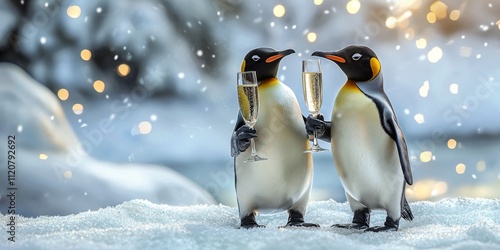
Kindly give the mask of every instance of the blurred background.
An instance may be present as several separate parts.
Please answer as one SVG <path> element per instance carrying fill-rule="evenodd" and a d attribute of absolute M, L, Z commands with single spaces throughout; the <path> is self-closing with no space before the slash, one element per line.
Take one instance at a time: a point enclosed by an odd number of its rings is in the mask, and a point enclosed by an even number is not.
<path fill-rule="evenodd" d="M 11 134 L 18 135 L 17 146 L 21 152 L 17 169 L 45 175 L 18 175 L 26 193 L 18 199 L 34 199 L 32 206 L 48 206 L 46 214 L 63 214 L 115 204 L 107 202 L 119 192 L 131 192 L 102 180 L 111 175 L 116 179 L 123 175 L 131 176 L 119 185 L 140 188 L 184 177 L 214 203 L 236 206 L 233 167 L 229 144 L 238 109 L 235 86 L 236 74 L 246 53 L 255 47 L 270 47 L 280 50 L 292 48 L 297 52 L 282 60 L 277 77 L 294 90 L 305 115 L 307 111 L 302 96 L 300 62 L 316 50 L 333 51 L 351 44 L 366 44 L 376 52 L 382 64 L 386 92 L 391 100 L 409 145 L 415 182 L 407 191 L 408 200 L 435 200 L 457 196 L 500 198 L 500 144 L 498 140 L 500 133 L 500 4 L 495 1 L 448 0 L 444 1 L 398 0 L 359 1 L 355 0 L 330 1 L 326 0 L 288 1 L 198 0 L 108 0 L 11 0 L 0 2 L 0 77 L 4 90 L 0 110 L 2 139 Z M 314 153 L 315 170 L 312 200 L 346 200 L 334 167 L 331 152 Z M 345 81 L 345 75 L 331 62 L 322 60 L 324 91 L 322 112 L 329 121 L 336 94 Z M 134 178 L 140 170 L 119 172 L 120 166 L 131 165 L 147 168 L 153 166 L 176 171 L 179 177 L 148 182 L 149 176 L 136 184 Z M 118 171 L 111 173 L 97 169 L 75 189 L 74 183 L 80 178 L 77 172 L 99 165 L 95 162 L 111 162 Z M 33 80 L 51 90 L 49 94 L 23 83 Z M 71 159 L 87 157 L 94 162 L 88 164 L 73 164 Z M 66 210 L 53 203 L 78 204 L 76 210 Z M 43 189 L 66 190 L 57 196 Z M 2 190 L 0 204 L 6 204 L 6 190 Z M 131 198 L 148 198 L 147 190 Z M 6 142 L 2 142 L 2 160 L 6 151 Z M 98 199 L 95 207 L 84 205 Z M 94 180 L 104 183 L 97 190 Z M 152 200 L 169 204 L 169 199 Z M 32 211 L 26 215 L 38 215 Z"/>

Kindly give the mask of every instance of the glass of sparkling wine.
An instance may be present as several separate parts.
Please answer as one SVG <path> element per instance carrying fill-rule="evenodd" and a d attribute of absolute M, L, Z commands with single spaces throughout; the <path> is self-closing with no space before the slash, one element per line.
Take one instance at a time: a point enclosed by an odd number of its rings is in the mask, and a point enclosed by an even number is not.
<path fill-rule="evenodd" d="M 307 60 L 302 60 L 302 82 L 304 98 L 307 107 L 309 112 L 316 118 L 321 108 L 322 102 L 322 76 L 320 62 L 318 59 L 311 59 Z M 306 153 L 311 152 L 315 152 L 324 151 L 328 149 L 321 148 L 318 144 L 317 133 L 315 130 L 314 133 L 313 144 L 311 148 L 305 151 Z"/>
<path fill-rule="evenodd" d="M 237 80 L 238 98 L 239 102 L 240 112 L 244 120 L 246 125 L 253 128 L 257 121 L 259 105 L 258 88 L 258 83 L 255 71 L 248 71 L 244 72 L 237 72 Z M 244 162 L 251 162 L 263 160 L 267 160 L 268 159 L 258 156 L 256 151 L 254 138 L 251 138 L 251 156 Z"/>

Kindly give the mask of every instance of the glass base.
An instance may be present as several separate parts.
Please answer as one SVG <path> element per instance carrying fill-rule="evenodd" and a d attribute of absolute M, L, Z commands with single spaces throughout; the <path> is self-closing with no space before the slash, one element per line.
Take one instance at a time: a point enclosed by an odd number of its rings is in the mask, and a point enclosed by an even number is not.
<path fill-rule="evenodd" d="M 322 148 L 319 146 L 314 146 L 309 149 L 303 152 L 306 153 L 317 152 L 326 151 L 330 151 L 327 149 Z"/>
<path fill-rule="evenodd" d="M 267 158 L 261 157 L 257 155 L 253 155 L 251 156 L 243 162 L 253 162 L 258 161 L 267 160 Z"/>

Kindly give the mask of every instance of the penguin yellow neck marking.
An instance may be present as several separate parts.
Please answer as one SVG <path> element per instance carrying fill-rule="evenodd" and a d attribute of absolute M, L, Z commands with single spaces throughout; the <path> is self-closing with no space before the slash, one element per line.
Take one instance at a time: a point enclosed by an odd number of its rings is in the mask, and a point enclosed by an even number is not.
<path fill-rule="evenodd" d="M 358 92 L 360 92 L 359 88 L 356 85 L 354 81 L 348 79 L 347 81 L 341 89 L 341 91 Z"/>
<path fill-rule="evenodd" d="M 244 59 L 242 63 L 240 70 L 241 68 L 241 72 L 244 72 L 245 70 L 246 62 Z"/>
<path fill-rule="evenodd" d="M 334 110 L 343 110 L 346 105 L 348 106 L 353 103 L 352 98 L 364 98 L 364 95 L 359 89 L 356 85 L 354 81 L 350 80 L 347 80 L 347 81 L 344 85 L 340 90 L 336 98 L 336 100 L 334 106 L 335 106 Z"/>
<path fill-rule="evenodd" d="M 278 84 L 279 84 L 279 80 L 276 78 L 270 78 L 263 80 L 259 86 L 259 90 L 261 90 L 272 87 Z"/>

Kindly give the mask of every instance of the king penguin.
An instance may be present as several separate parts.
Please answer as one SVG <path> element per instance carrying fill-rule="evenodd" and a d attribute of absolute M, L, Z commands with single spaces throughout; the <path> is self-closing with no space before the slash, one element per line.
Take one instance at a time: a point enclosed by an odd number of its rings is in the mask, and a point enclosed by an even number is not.
<path fill-rule="evenodd" d="M 241 71 L 256 71 L 257 79 L 259 83 L 258 89 L 259 97 L 259 108 L 257 121 L 253 130 L 245 124 L 239 111 L 231 142 L 231 154 L 234 158 L 235 183 L 241 228 L 247 228 L 264 227 L 256 223 L 255 218 L 259 211 L 277 212 L 287 210 L 289 218 L 286 226 L 318 227 L 318 224 L 304 223 L 304 218 L 312 184 L 313 162 L 311 153 L 303 153 L 309 146 L 308 136 L 304 126 L 305 119 L 302 115 L 296 96 L 290 88 L 276 78 L 281 58 L 296 52 L 291 49 L 279 51 L 269 48 L 257 48 L 247 53 L 241 66 Z M 267 158 L 267 160 L 251 162 L 244 162 L 250 155 L 250 150 L 246 150 L 250 144 L 250 138 L 254 138 L 256 149 L 259 155 Z"/>
<path fill-rule="evenodd" d="M 311 55 L 322 57 L 335 62 L 346 75 L 348 79 L 337 95 L 334 105 L 331 122 L 325 122 L 311 117 L 307 118 L 306 127 L 311 127 L 320 131 L 329 130 L 324 140 L 331 141 L 332 150 L 336 168 L 343 186 L 351 209 L 355 213 L 351 224 L 335 224 L 333 227 L 363 229 L 374 232 L 398 230 L 400 217 L 410 221 L 414 218 L 405 196 L 405 190 L 406 184 L 412 185 L 413 181 L 406 141 L 397 120 L 392 106 L 383 88 L 383 78 L 381 70 L 381 65 L 375 53 L 369 47 L 352 45 L 335 52 L 315 52 Z M 382 209 L 388 212 L 384 226 L 369 227 L 370 219 L 370 213 L 372 209 Z"/>

